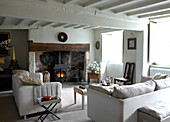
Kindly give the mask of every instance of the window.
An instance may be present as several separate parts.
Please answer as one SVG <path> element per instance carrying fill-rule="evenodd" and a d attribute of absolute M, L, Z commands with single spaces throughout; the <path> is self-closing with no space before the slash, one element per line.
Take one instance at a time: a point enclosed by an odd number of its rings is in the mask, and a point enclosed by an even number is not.
<path fill-rule="evenodd" d="M 115 32 L 103 33 L 102 34 L 102 61 L 107 61 L 115 63 L 120 63 L 118 64 L 122 63 L 122 59 L 123 45 L 123 31 L 113 31 Z"/>
<path fill-rule="evenodd" d="M 169 29 L 170 25 L 170 22 L 169 21 L 167 22 L 151 23 L 150 24 L 150 63 L 154 64 L 163 65 L 170 65 L 170 58 L 169 54 L 170 50 L 170 27 Z"/>

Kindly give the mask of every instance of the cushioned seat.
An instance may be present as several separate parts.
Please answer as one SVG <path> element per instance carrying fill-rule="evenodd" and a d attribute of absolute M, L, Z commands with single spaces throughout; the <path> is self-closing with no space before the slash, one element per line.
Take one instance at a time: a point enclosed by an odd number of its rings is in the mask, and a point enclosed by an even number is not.
<path fill-rule="evenodd" d="M 106 94 L 111 95 L 113 93 L 114 89 L 115 86 L 119 86 L 117 84 L 113 84 L 109 86 L 102 86 L 101 82 L 100 84 L 96 84 L 92 83 L 94 84 L 89 84 L 89 88 L 93 89 Z"/>
<path fill-rule="evenodd" d="M 159 101 L 157 102 L 156 102 L 149 106 L 150 105 L 146 106 L 142 107 L 143 108 L 138 109 L 138 117 L 141 122 L 144 120 L 151 122 L 170 122 L 170 104 L 167 102 Z"/>
<path fill-rule="evenodd" d="M 125 69 L 123 78 L 114 78 L 114 82 L 116 83 L 116 81 L 119 82 L 121 82 L 127 85 L 128 83 L 133 84 L 133 78 L 135 66 L 135 63 L 131 63 L 127 62 L 125 66 Z"/>

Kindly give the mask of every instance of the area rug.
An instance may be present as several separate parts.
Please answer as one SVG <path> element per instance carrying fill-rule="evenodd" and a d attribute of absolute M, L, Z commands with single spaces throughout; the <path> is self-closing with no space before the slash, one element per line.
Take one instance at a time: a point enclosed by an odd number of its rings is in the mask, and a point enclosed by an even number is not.
<path fill-rule="evenodd" d="M 74 104 L 74 96 L 73 87 L 78 85 L 73 83 L 63 83 L 62 98 L 62 108 L 57 111 L 59 112 L 55 114 L 62 119 L 59 120 L 50 114 L 47 118 L 46 118 L 44 122 L 82 122 L 92 122 L 92 121 L 87 115 L 87 96 L 85 96 L 85 107 L 83 111 L 82 108 L 82 99 L 81 95 L 77 94 L 77 102 L 78 103 Z M 3 122 L 37 122 L 37 118 L 39 117 L 39 114 L 28 116 L 27 120 L 25 120 L 21 117 L 19 116 L 15 102 L 12 94 L 7 94 L 9 95 L 0 95 L 0 107 L 1 105 L 0 114 L 0 121 Z"/>

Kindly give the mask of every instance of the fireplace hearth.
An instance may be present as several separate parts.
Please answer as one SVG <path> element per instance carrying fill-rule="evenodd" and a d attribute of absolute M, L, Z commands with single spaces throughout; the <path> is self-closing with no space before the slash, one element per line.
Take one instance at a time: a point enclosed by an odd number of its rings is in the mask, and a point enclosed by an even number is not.
<path fill-rule="evenodd" d="M 85 73 L 85 54 L 84 52 L 60 51 L 53 51 L 49 52 L 37 52 L 35 53 L 36 61 L 36 71 L 39 72 L 49 71 L 50 73 L 50 80 L 53 82 L 57 81 L 58 82 L 63 82 L 67 81 L 78 82 L 82 80 L 83 79 L 84 81 Z"/>
<path fill-rule="evenodd" d="M 88 44 L 65 44 L 45 43 L 34 43 L 31 41 L 30 40 L 29 47 L 29 71 L 32 72 L 40 72 L 49 71 L 50 73 L 50 80 L 51 82 L 56 81 L 63 82 L 67 81 L 70 82 L 87 81 L 87 69 L 86 69 L 89 62 L 89 49 L 90 45 Z"/>

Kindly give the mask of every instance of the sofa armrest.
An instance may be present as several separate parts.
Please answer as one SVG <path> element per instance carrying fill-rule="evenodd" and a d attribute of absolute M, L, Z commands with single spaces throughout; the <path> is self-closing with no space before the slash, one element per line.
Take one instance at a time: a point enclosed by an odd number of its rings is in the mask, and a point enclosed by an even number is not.
<path fill-rule="evenodd" d="M 43 74 L 41 73 L 29 73 L 29 77 L 31 77 L 39 79 L 42 81 L 43 81 Z"/>

